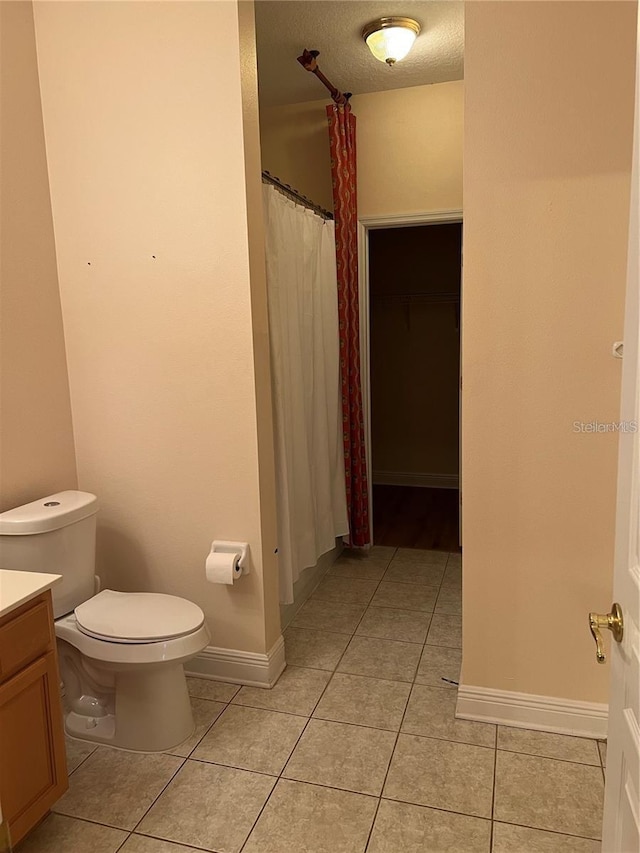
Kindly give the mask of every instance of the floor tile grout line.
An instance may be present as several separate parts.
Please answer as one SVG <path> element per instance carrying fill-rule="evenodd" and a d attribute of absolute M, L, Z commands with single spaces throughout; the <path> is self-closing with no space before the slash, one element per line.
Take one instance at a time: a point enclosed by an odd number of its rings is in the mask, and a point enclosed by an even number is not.
<path fill-rule="evenodd" d="M 339 579 L 359 581 L 369 583 L 375 583 L 398 584 L 409 587 L 419 587 L 425 589 L 433 589 L 440 585 L 440 580 L 432 583 L 410 581 L 390 580 L 386 579 L 386 575 L 387 569 L 385 569 L 383 575 L 379 579 L 371 578 L 362 578 L 349 575 L 344 575 L 337 573 L 330 575 L 330 579 Z M 318 600 L 321 597 L 317 596 Z"/>
<path fill-rule="evenodd" d="M 162 754 L 186 760 L 190 758 L 193 752 L 199 745 L 206 735 L 221 716 L 222 716 L 229 706 L 230 702 L 222 702 L 218 700 L 213 700 L 195 696 L 188 694 L 190 700 L 193 699 L 197 699 L 204 701 L 216 702 L 225 706 L 222 711 L 218 713 L 213 721 L 209 725 L 197 742 L 191 749 L 187 756 L 180 755 L 169 750 L 166 750 L 158 754 Z M 178 748 L 183 743 L 190 739 L 189 737 L 174 747 L 174 749 Z M 194 726 L 194 731 L 190 737 L 194 735 L 196 726 Z"/>
<path fill-rule="evenodd" d="M 386 574 L 397 554 L 397 547 L 384 569 L 382 576 L 378 581 L 352 577 L 347 578 L 353 580 L 365 580 L 371 583 L 376 583 L 376 588 L 367 602 L 348 602 L 351 606 L 362 607 L 366 609 L 370 607 L 384 607 L 389 609 L 406 610 L 413 612 L 429 613 L 434 614 L 437 604 L 437 599 L 442 589 L 450 584 L 445 584 L 446 571 L 453 552 L 447 552 L 447 558 L 445 562 L 442 576 L 438 584 L 423 584 L 398 581 L 398 583 L 403 583 L 407 586 L 415 586 L 436 590 L 436 600 L 433 610 L 418 610 L 408 607 L 396 607 L 384 604 L 376 604 L 373 600 L 381 584 L 385 582 Z M 318 596 L 317 591 L 323 580 L 328 576 L 327 572 L 320 580 L 309 596 L 307 601 L 312 599 L 334 604 L 343 603 L 339 600 Z M 290 623 L 285 630 L 291 627 L 302 628 L 306 627 L 313 630 L 323 630 L 306 626 L 297 626 Z M 449 614 L 439 611 L 445 615 L 458 616 L 460 619 L 460 614 L 454 613 Z M 339 564 L 339 557 L 329 571 Z M 339 578 L 341 574 L 337 573 L 330 576 Z M 331 633 L 344 633 L 335 631 Z M 362 620 L 361 616 L 358 625 Z"/>
<path fill-rule="evenodd" d="M 461 651 L 461 646 L 448 646 L 426 642 L 416 642 L 397 640 L 381 637 L 372 637 L 368 635 L 348 635 L 344 634 L 341 636 L 349 636 L 351 640 L 356 637 L 363 637 L 366 639 L 376 639 L 384 642 L 399 643 L 409 645 L 441 649 L 448 649 L 454 651 Z M 310 666 L 305 664 L 288 664 L 287 668 L 309 669 L 318 672 L 333 672 L 333 669 Z M 382 678 L 381 676 L 369 675 L 361 677 L 368 677 L 383 680 L 398 680 L 396 679 Z M 232 700 L 230 704 L 242 704 Z M 433 616 L 437 614 L 425 614 Z M 341 659 L 344 653 L 341 653 Z M 441 614 L 444 615 L 452 615 L 450 614 Z"/>
<path fill-rule="evenodd" d="M 492 794 L 490 816 L 491 821 L 490 832 L 490 851 L 493 851 L 494 823 L 496 791 L 497 769 L 497 755 L 498 751 L 497 744 L 497 725 L 495 731 L 494 760 L 493 767 L 492 790 Z"/>
<path fill-rule="evenodd" d="M 187 850 L 194 851 L 194 853 L 217 853 L 210 848 L 206 848 L 189 844 L 185 844 L 184 842 L 178 842 L 172 841 L 164 837 L 146 832 L 138 832 L 132 831 L 130 837 L 135 835 L 141 837 L 161 841 L 167 844 L 182 846 L 186 847 Z"/>
<path fill-rule="evenodd" d="M 316 671 L 330 672 L 329 678 L 326 684 L 321 692 L 310 713 L 308 716 L 308 720 L 312 719 L 314 713 L 322 699 L 329 686 L 333 680 L 334 675 L 338 672 L 338 668 L 342 660 L 348 649 L 351 642 L 355 636 L 355 633 L 361 622 L 364 617 L 364 612 L 360 617 L 358 621 L 350 635 L 350 640 L 338 659 L 335 666 L 332 670 L 313 670 Z M 381 580 L 377 582 L 377 587 L 382 582 Z M 382 680 L 395 680 L 393 679 L 379 679 Z M 303 669 L 306 667 L 299 667 L 298 668 Z M 393 559 L 392 555 L 389 562 Z M 397 550 L 397 548 L 394 552 L 394 556 Z M 303 731 L 300 736 L 301 738 L 304 731 Z M 282 712 L 285 713 L 292 713 L 290 712 Z M 289 758 L 290 758 L 292 753 L 291 752 Z M 301 716 L 307 716 L 306 714 Z M 366 613 L 366 607 L 365 610 Z M 306 731 L 306 725 L 305 728 Z"/>
<path fill-rule="evenodd" d="M 425 653 L 428 645 L 434 646 L 428 643 L 429 634 L 435 613 L 435 608 L 434 611 L 431 615 L 431 618 L 428 631 L 427 632 L 427 636 L 423 645 L 423 650 L 420 657 L 414 676 L 406 708 L 405 709 L 405 714 L 409 704 L 413 690 L 417 683 L 416 681 L 422 660 Z M 447 560 L 445 564 L 445 572 L 441 581 L 436 598 L 436 604 L 437 606 L 437 601 L 444 582 L 444 578 L 451 554 L 447 555 Z M 452 689 L 441 686 L 441 684 L 436 687 L 439 689 Z M 417 685 L 420 686 L 435 687 L 437 686 L 431 685 Z M 400 733 L 402 725 L 404 722 L 404 714 L 399 732 Z M 457 685 L 455 688 L 456 692 L 456 697 L 457 695 L 458 689 Z M 445 647 L 439 646 L 439 648 L 448 648 L 450 647 Z M 496 742 L 497 740 L 497 727 L 496 729 Z"/>
<path fill-rule="evenodd" d="M 539 758 L 573 764 L 585 767 L 597 767 L 598 765 L 589 764 L 563 759 L 512 750 L 507 750 L 501 749 L 495 745 L 491 746 L 463 740 L 454 740 L 435 735 L 419 734 L 403 732 L 402 727 L 411 698 L 412 691 L 414 686 L 424 686 L 415 682 L 411 684 L 411 689 L 406 701 L 401 720 L 398 729 L 394 728 L 386 728 L 348 721 L 340 720 L 332 720 L 321 717 L 313 716 L 321 699 L 319 699 L 315 706 L 311 716 L 282 711 L 278 711 L 271 709 L 258 708 L 253 710 L 263 710 L 267 713 L 277 713 L 297 717 L 308 720 L 290 751 L 282 769 L 279 774 L 270 773 L 236 765 L 228 764 L 199 757 L 193 757 L 193 751 L 187 758 L 180 756 L 173 756 L 188 760 L 195 761 L 199 763 L 227 767 L 243 771 L 256 773 L 273 778 L 289 778 L 282 776 L 287 764 L 306 729 L 309 723 L 313 720 L 319 720 L 325 722 L 333 722 L 342 725 L 394 733 L 396 736 L 392 753 L 393 754 L 400 734 L 406 734 L 428 740 L 444 741 L 449 743 L 469 745 L 478 747 L 484 749 L 491 749 L 495 752 L 494 763 L 494 789 L 492 795 L 495 798 L 495 771 L 498 751 L 510 754 L 524 755 L 530 757 Z M 213 722 L 209 728 L 208 731 L 214 726 L 223 715 L 224 712 L 222 712 Z M 391 683 L 402 685 L 408 684 L 408 682 L 395 681 L 386 679 Z M 320 783 L 314 782 L 306 784 L 318 784 L 324 787 L 335 787 L 330 785 L 325 786 Z M 433 688 L 436 689 L 444 689 L 448 690 L 448 688 Z M 351 790 L 338 788 L 337 790 Z M 365 678 L 367 676 L 355 676 Z M 492 815 L 493 813 L 493 802 L 492 804 Z M 353 793 L 363 793 L 355 791 Z"/>
<path fill-rule="evenodd" d="M 127 834 L 125 838 L 122 842 L 116 849 L 115 853 L 119 853 L 124 847 L 124 846 L 128 841 L 132 834 L 133 834 L 132 831 L 127 831 Z"/>
<path fill-rule="evenodd" d="M 165 844 L 169 844 L 178 845 L 182 847 L 186 847 L 187 850 L 192 850 L 196 853 L 217 853 L 209 847 L 194 847 L 193 844 L 185 844 L 184 841 L 171 841 L 167 838 L 163 838 L 159 835 L 152 835 L 148 832 L 132 832 L 131 835 L 136 835 L 142 838 L 150 838 L 154 841 L 164 841 Z"/>
<path fill-rule="evenodd" d="M 503 752 L 509 754 L 523 755 L 524 756 L 571 764 L 583 767 L 592 767 L 597 768 L 602 766 L 586 762 L 546 755 L 535 753 L 520 751 L 512 749 L 507 749 L 497 746 L 496 748 L 498 752 Z M 498 727 L 501 724 L 497 724 Z"/>
<path fill-rule="evenodd" d="M 84 757 L 72 770 L 68 771 L 67 775 L 69 777 L 79 769 L 87 760 L 93 754 L 100 744 L 96 744 L 93 750 Z M 88 741 L 80 741 L 83 743 L 92 743 L 94 742 Z M 73 739 L 76 740 L 81 740 L 79 739 Z"/>
<path fill-rule="evenodd" d="M 312 782 L 305 780 L 296 779 L 285 776 L 270 777 L 275 780 L 276 784 L 281 781 L 284 782 L 290 782 L 295 784 L 306 785 L 332 791 L 343 792 L 375 800 L 384 799 L 394 802 L 391 798 L 383 798 L 378 795 L 366 792 L 358 791 L 353 788 L 339 787 L 334 785 L 330 785 L 316 781 Z M 406 802 L 409 805 L 418 805 L 420 804 Z M 441 809 L 443 812 L 448 810 Z"/>
<path fill-rule="evenodd" d="M 438 589 L 434 605 L 434 610 L 432 614 L 428 631 L 423 647 L 423 651 L 420 658 L 416 672 L 414 675 L 414 680 L 413 684 L 415 684 L 415 679 L 424 655 L 427 645 L 435 645 L 428 642 L 431 629 L 433 622 L 433 617 L 435 616 L 438 599 L 443 586 L 446 573 L 451 555 L 451 553 L 449 553 L 446 560 L 443 574 Z M 442 648 L 453 648 L 455 647 L 442 646 L 438 646 Z"/>
<path fill-rule="evenodd" d="M 42 825 L 51 815 L 54 815 L 72 820 L 78 821 L 111 829 L 115 829 L 129 834 L 133 832 L 133 830 L 95 820 L 90 818 L 67 814 L 62 812 L 55 811 L 52 809 L 49 814 L 38 826 Z M 22 840 L 19 844 L 23 844 Z"/>
<path fill-rule="evenodd" d="M 601 840 L 591 836 L 581 835 L 561 830 L 556 830 L 505 820 L 499 820 L 483 817 L 465 812 L 429 805 L 428 806 L 418 802 L 368 794 L 343 788 L 339 788 L 315 782 L 303 782 L 296 780 L 289 780 L 283 777 L 285 781 L 292 781 L 298 784 L 309 785 L 326 789 L 356 794 L 373 799 L 385 800 L 389 802 L 402 804 L 449 814 L 455 814 L 480 820 L 508 825 L 550 833 L 555 835 L 594 841 Z M 137 829 L 131 830 L 83 817 L 55 812 L 55 814 L 72 820 L 122 831 L 128 835 L 123 844 L 127 841 L 131 835 L 141 835 L 145 837 L 156 838 L 162 840 L 167 840 L 148 832 L 141 832 Z M 205 848 L 190 846 L 195 850 L 204 850 L 209 853 Z M 189 847 L 185 842 L 169 842 Z M 196 759 L 187 759 L 191 761 L 199 761 Z M 245 771 L 249 772 L 259 772 L 257 771 Z M 223 767 L 228 765 L 218 765 Z"/>
<path fill-rule="evenodd" d="M 280 772 L 276 773 L 272 773 L 262 770 L 251 769 L 234 764 L 223 763 L 222 761 L 215 761 L 211 759 L 206 759 L 198 757 L 188 759 L 188 761 L 194 762 L 198 764 L 226 768 L 241 771 L 246 773 L 259 775 L 278 780 L 280 777 Z M 292 748 L 292 752 L 296 745 L 300 736 L 299 736 Z M 288 757 L 284 764 L 287 765 Z"/>
<path fill-rule="evenodd" d="M 422 658 L 428 646 L 433 644 L 428 644 L 429 633 L 433 623 L 433 619 L 437 611 L 437 603 L 444 584 L 445 575 L 449 563 L 450 553 L 447 558 L 441 580 L 436 593 L 434 608 L 430 615 L 429 625 L 425 639 L 422 645 L 422 651 L 415 670 L 408 698 L 403 713 L 383 782 L 377 808 L 374 817 L 365 848 L 365 853 L 368 848 L 372 836 L 387 780 L 388 776 L 394 757 L 406 715 L 416 683 L 418 672 Z M 495 759 L 497 739 L 497 727 L 496 727 L 494 744 L 493 748 L 494 752 L 494 770 L 493 785 L 495 785 Z M 493 828 L 492 819 L 489 818 L 491 829 L 491 834 Z M 436 740 L 446 740 L 441 738 L 430 738 Z M 493 801 L 492 803 L 492 813 L 493 811 Z"/>
<path fill-rule="evenodd" d="M 118 830 L 130 834 L 135 830 L 113 824 L 105 823 L 105 822 L 82 816 L 51 810 L 50 815 L 54 815 L 103 827 L 106 828 Z"/>
<path fill-rule="evenodd" d="M 246 835 L 246 836 L 239 849 L 239 853 L 242 853 L 254 830 L 269 802 L 279 782 L 281 777 L 274 777 L 274 782 L 272 787 L 249 830 Z"/>
<path fill-rule="evenodd" d="M 448 692 L 452 692 L 456 691 L 455 685 L 447 686 L 433 684 L 429 684 L 421 682 L 415 681 L 415 686 L 425 687 L 431 689 L 443 690 Z M 435 648 L 442 648 L 444 647 L 429 646 L 430 649 Z"/>
<path fill-rule="evenodd" d="M 288 782 L 322 788 L 328 790 L 355 794 L 360 796 L 367 797 L 374 800 L 376 795 L 366 794 L 348 789 L 330 786 L 315 782 L 309 782 L 287 778 L 279 775 L 268 797 L 260 811 L 240 849 L 239 853 L 243 851 L 250 838 L 272 795 L 280 781 Z"/>
<path fill-rule="evenodd" d="M 339 666 L 348 650 L 364 617 L 367 607 L 360 617 L 351 634 L 349 642 L 341 654 L 324 688 L 314 706 L 309 716 L 310 720 L 333 680 L 334 676 L 338 671 Z M 396 547 L 385 568 L 386 571 L 397 551 Z M 382 578 L 377 582 L 376 589 L 373 594 L 374 595 L 382 582 Z"/>
<path fill-rule="evenodd" d="M 281 770 L 273 787 L 244 841 L 241 848 L 240 853 L 242 853 L 258 822 L 281 779 L 286 778 L 282 776 L 287 766 L 311 722 L 314 713 L 331 683 L 338 669 L 340 663 L 345 654 L 366 611 L 366 606 L 365 609 L 351 633 L 349 642 L 341 654 L 327 682 L 314 705 L 300 734 Z M 390 559 L 385 571 L 397 551 L 396 549 Z M 382 581 L 377 582 L 376 591 Z M 315 589 L 309 597 L 314 593 Z"/>
<path fill-rule="evenodd" d="M 530 824 L 522 824 L 511 821 L 503 820 L 494 820 L 493 822 L 500 824 L 504 824 L 512 826 L 516 826 L 521 828 L 535 830 L 541 832 L 545 832 L 560 836 L 566 836 L 579 839 L 593 841 L 601 841 L 601 838 L 594 838 L 593 836 L 579 835 L 570 832 L 545 828 L 538 826 L 534 826 Z"/>
<path fill-rule="evenodd" d="M 450 554 L 448 554 L 445 564 L 444 570 L 436 595 L 434 605 L 434 609 L 431 613 L 429 625 L 418 664 L 414 673 L 410 695 L 413 690 L 413 686 L 415 686 L 421 662 L 428 644 L 429 635 L 432 625 L 436 607 L 442 585 L 443 585 L 447 567 L 449 562 Z"/>
<path fill-rule="evenodd" d="M 363 620 L 371 600 L 375 595 L 382 582 L 384 576 L 384 572 L 382 578 L 376 583 L 376 587 L 369 601 L 365 606 L 364 612 L 362 613 L 354 627 L 351 634 L 351 638 L 345 649 L 340 656 L 333 671 L 330 679 L 325 688 L 325 691 L 333 679 L 333 675 L 338 671 L 338 668 L 343 658 L 356 635 L 356 632 Z M 385 568 L 385 573 L 397 551 L 396 547 Z M 316 704 L 315 708 L 322 698 L 324 691 Z"/>
<path fill-rule="evenodd" d="M 448 809 L 441 806 L 426 805 L 415 801 L 404 800 L 399 798 L 386 797 L 382 796 L 381 799 L 391 803 L 399 803 L 403 805 L 413 806 L 422 809 L 432 810 L 446 814 L 454 814 L 466 817 L 470 817 L 482 821 L 491 822 L 491 818 L 490 818 L 467 812 L 458 811 L 454 809 Z"/>
<path fill-rule="evenodd" d="M 274 709 L 262 708 L 255 706 L 235 704 L 233 706 L 241 708 L 245 707 L 254 710 L 260 710 L 266 713 L 274 713 L 283 714 L 289 716 L 298 717 L 307 720 L 288 755 L 281 770 L 278 774 L 271 774 L 255 770 L 251 770 L 233 765 L 224 764 L 199 757 L 193 758 L 190 755 L 190 760 L 205 764 L 212 764 L 224 767 L 229 767 L 247 772 L 253 772 L 268 776 L 279 780 L 292 754 L 299 742 L 306 729 L 311 718 L 310 715 L 296 713 Z M 214 726 L 223 715 L 224 710 L 215 720 L 210 728 Z M 194 748 L 191 755 L 193 755 Z"/>
<path fill-rule="evenodd" d="M 317 720 L 362 728 L 395 733 L 402 733 L 431 740 L 443 741 L 464 744 L 492 750 L 496 749 L 495 743 L 491 746 L 471 741 L 461 740 L 455 740 L 435 735 L 418 734 L 403 732 L 395 728 L 386 728 L 382 726 L 376 726 L 365 723 L 334 719 L 315 715 L 319 704 L 335 675 L 346 675 L 367 680 L 384 681 L 390 684 L 410 687 L 406 705 L 408 705 L 414 687 L 425 687 L 429 689 L 442 690 L 448 693 L 453 692 L 452 688 L 442 687 L 435 685 L 427 685 L 414 681 L 410 682 L 393 679 L 383 679 L 372 676 L 363 676 L 357 674 L 333 671 L 329 682 L 328 682 L 310 715 L 257 706 L 237 705 L 233 707 L 246 707 L 255 710 L 260 710 L 266 713 L 273 713 L 297 717 L 309 720 Z M 562 759 L 557 759 L 509 750 L 501 750 L 515 754 L 528 755 L 532 757 L 549 758 L 549 760 L 556 760 L 577 764 L 581 766 L 598 766 L 585 764 L 578 762 L 568 762 Z M 209 763 L 220 763 L 200 758 L 193 759 L 193 753 L 188 758 Z M 222 718 L 224 711 L 213 723 L 212 727 Z M 321 672 L 329 672 L 325 670 L 311 670 Z M 486 726 L 495 724 L 482 724 Z M 404 721 L 404 714 L 401 723 Z"/>
<path fill-rule="evenodd" d="M 305 785 L 310 785 L 328 790 L 347 793 L 362 797 L 367 797 L 373 800 L 379 800 L 380 796 L 370 792 L 364 792 L 355 788 L 339 787 L 335 785 L 329 785 L 325 783 L 315 782 L 311 782 L 307 780 L 295 778 L 293 777 L 283 776 L 278 779 L 278 781 L 288 782 Z"/>
<path fill-rule="evenodd" d="M 364 853 L 368 850 L 373 833 L 388 777 L 394 758 L 402 727 L 416 682 L 415 682 L 426 646 L 433 619 L 434 614 L 447 565 L 449 561 L 449 555 L 445 563 L 445 567 L 435 600 L 434 605 L 434 611 L 430 614 L 429 624 L 421 652 L 414 670 L 413 677 L 403 712 L 396 735 L 380 790 L 378 801 L 366 843 Z M 391 560 L 386 570 L 391 564 Z"/>
<path fill-rule="evenodd" d="M 320 633 L 331 634 L 342 637 L 347 636 L 352 636 L 347 632 L 341 632 L 337 631 L 311 627 L 307 626 L 294 626 L 289 624 L 285 630 L 284 633 L 288 632 L 292 627 L 294 630 L 309 631 L 315 631 Z"/>
<path fill-rule="evenodd" d="M 308 727 L 315 711 L 332 681 L 336 671 L 355 633 L 355 628 L 344 650 L 340 656 L 325 685 L 307 718 L 307 721 L 291 749 L 287 758 L 283 765 L 269 794 L 251 827 L 240 849 L 240 853 L 242 853 L 270 800 L 273 793 L 281 780 L 289 762 Z M 361 616 L 358 625 L 359 625 L 362 618 Z"/>
<path fill-rule="evenodd" d="M 306 722 L 300 734 L 292 748 L 270 792 L 256 818 L 240 849 L 240 853 L 242 853 L 246 845 L 269 802 L 273 793 L 281 780 L 285 771 L 287 766 L 311 722 L 313 715 L 321 700 L 332 681 L 335 673 L 355 634 L 355 631 L 364 616 L 364 611 L 350 636 L 349 642 L 341 654 L 324 687 L 309 714 Z M 308 600 L 309 600 L 316 590 L 313 590 Z"/>
<path fill-rule="evenodd" d="M 325 578 L 328 577 L 330 569 L 339 563 L 342 553 L 330 568 L 327 571 L 318 581 L 318 582 L 312 590 L 307 598 L 301 605 L 296 614 L 300 613 L 303 608 L 316 594 L 318 589 Z M 397 552 L 397 548 L 395 548 L 393 554 L 385 566 L 382 577 L 377 581 L 371 581 L 372 583 L 376 583 L 376 588 L 372 594 L 371 599 L 374 596 L 391 561 Z M 315 601 L 323 601 L 334 605 L 340 603 L 349 603 L 346 602 L 337 601 L 334 599 L 328 599 L 316 598 Z M 360 623 L 364 615 L 364 612 L 360 617 L 356 626 L 352 632 L 349 633 L 352 638 L 356 629 Z M 354 604 L 349 602 L 350 606 L 364 606 L 365 612 L 370 603 L 363 604 Z M 299 626 L 292 626 L 295 619 L 286 627 L 301 627 Z M 319 631 L 324 629 L 315 629 Z M 342 632 L 333 632 L 337 634 Z"/>
<path fill-rule="evenodd" d="M 232 699 L 227 700 L 213 699 L 212 698 L 189 693 L 190 699 L 197 699 L 202 701 L 213 702 L 218 702 L 216 703 L 227 705 L 231 703 Z M 233 698 L 235 698 L 236 693 Z"/>
<path fill-rule="evenodd" d="M 335 672 L 335 668 L 331 674 L 318 699 L 311 710 L 310 714 L 307 716 L 307 720 L 291 749 L 278 775 L 270 792 L 251 827 L 240 850 L 241 853 L 246 845 L 269 802 L 273 793 L 281 780 L 288 764 L 294 752 L 299 744 L 311 721 L 312 716 L 333 678 Z M 341 660 L 346 647 L 339 659 Z"/>
<path fill-rule="evenodd" d="M 177 775 L 183 768 L 189 759 L 176 756 L 171 757 L 181 758 L 181 763 L 172 774 L 155 798 L 134 826 L 131 832 L 135 832 L 142 822 Z"/>
<path fill-rule="evenodd" d="M 230 703 L 231 706 L 237 708 L 249 708 L 253 710 L 259 710 L 303 718 L 308 718 L 308 714 L 299 712 L 287 711 L 277 708 L 269 708 L 264 706 L 254 705 L 243 703 Z M 326 670 L 317 670 L 312 668 L 302 667 L 297 667 L 301 669 L 310 669 L 314 672 L 329 672 Z"/>
<path fill-rule="evenodd" d="M 414 674 L 414 681 L 412 684 L 406 700 L 405 705 L 395 738 L 380 790 L 377 805 L 374 814 L 371 826 L 364 849 L 364 853 L 368 850 L 382 800 L 382 796 L 384 791 L 389 773 L 395 754 L 402 727 L 409 703 L 415 682 L 415 672 Z"/>
<path fill-rule="evenodd" d="M 188 675 L 185 673 L 187 680 L 197 678 L 201 680 L 216 684 L 225 684 L 237 688 L 232 696 L 228 699 L 216 699 L 209 696 L 199 696 L 188 691 L 190 698 L 200 699 L 210 701 L 216 701 L 222 704 L 229 704 L 236 697 L 240 690 L 245 685 L 239 684 L 234 684 L 230 682 L 225 682 L 217 680 L 217 679 L 203 678 L 199 676 Z"/>
<path fill-rule="evenodd" d="M 596 740 L 596 745 L 600 761 L 601 771 L 602 769 L 603 781 L 606 785 L 606 768 L 602 752 L 600 748 L 600 741 Z M 606 744 L 606 741 L 603 742 Z"/>
<path fill-rule="evenodd" d="M 359 728 L 363 728 L 375 731 L 386 732 L 394 734 L 397 734 L 399 730 L 395 728 L 385 728 L 381 726 L 376 726 L 364 724 L 318 716 L 313 716 L 311 719 L 323 722 L 335 723 L 340 725 L 351 726 Z M 400 684 L 410 686 L 408 682 L 392 682 L 395 684 Z M 408 693 L 407 700 L 408 702 L 409 695 Z"/>
<path fill-rule="evenodd" d="M 401 734 L 426 740 L 435 741 L 443 743 L 457 744 L 467 746 L 472 746 L 478 749 L 495 751 L 495 747 L 474 743 L 470 743 L 466 741 L 457 741 L 430 735 L 419 735 L 399 730 L 397 732 L 393 729 L 393 733 Z M 363 728 L 360 724 L 344 723 L 344 725 L 357 725 Z M 377 729 L 380 731 L 390 731 L 392 730 L 387 730 Z"/>
<path fill-rule="evenodd" d="M 370 639 L 389 640 L 392 642 L 400 642 L 412 645 L 418 645 L 423 646 L 425 641 L 419 640 L 407 640 L 374 635 L 371 634 L 360 633 L 354 636 L 363 637 Z M 407 611 L 399 610 L 399 612 L 419 613 L 419 611 Z M 425 616 L 432 616 L 432 614 L 424 613 Z"/>
<path fill-rule="evenodd" d="M 378 582 L 375 590 L 369 602 L 365 607 L 365 610 L 358 621 L 351 636 L 351 640 L 356 636 L 356 632 L 362 621 L 367 611 L 368 607 L 377 605 L 372 605 L 371 602 L 375 596 L 380 586 L 384 582 L 384 578 L 387 572 L 398 552 L 398 548 L 396 548 L 385 568 L 385 570 L 382 576 Z M 422 651 L 415 670 L 411 682 L 403 682 L 414 684 L 422 657 L 426 645 L 435 645 L 428 643 L 429 634 L 435 613 L 435 609 L 432 611 L 410 611 L 413 612 L 424 612 L 430 614 L 430 619 L 429 626 L 425 640 L 422 644 Z M 436 600 L 434 604 L 434 609 L 436 605 L 438 597 L 443 584 L 451 553 L 448 553 L 444 568 L 443 574 L 440 582 L 438 586 L 438 590 L 436 594 Z M 351 641 L 342 654 L 333 672 L 337 672 L 341 661 L 349 647 Z M 408 609 L 406 608 L 389 608 L 392 609 Z M 333 677 L 333 673 L 329 683 L 328 681 L 327 688 Z M 395 641 L 391 640 L 390 642 L 402 642 L 400 641 Z M 373 638 L 376 639 L 385 639 L 383 638 Z M 413 645 L 419 645 L 417 642 Z M 413 585 L 417 586 L 419 585 L 415 584 Z"/>
<path fill-rule="evenodd" d="M 380 800 L 433 810 L 447 814 L 454 814 L 489 821 L 491 819 L 465 812 L 434 806 L 429 806 L 413 801 L 374 795 L 350 789 L 337 787 L 317 782 L 309 782 L 289 779 L 282 777 L 263 773 L 259 771 L 244 771 L 251 772 L 277 780 L 290 781 L 299 784 L 307 785 L 340 792 L 351 793 L 371 799 Z M 129 836 L 136 835 L 169 841 L 148 831 L 140 831 L 137 827 L 131 830 L 87 818 L 64 814 L 56 813 L 69 819 L 124 832 Z M 573 837 L 594 840 L 587 836 L 579 836 L 571 833 L 545 829 L 540 831 L 545 831 L 560 835 L 569 835 Z M 539 827 L 534 827 L 523 824 L 518 824 L 507 821 L 495 821 L 525 828 L 540 829 Z M 197 850 L 206 849 L 187 844 L 186 842 L 170 841 L 170 843 L 183 845 Z M 201 764 L 198 759 L 187 759 Z M 223 767 L 228 767 L 228 765 L 215 765 Z M 244 768 L 230 768 L 235 769 L 244 770 Z"/>
<path fill-rule="evenodd" d="M 371 578 L 363 578 L 359 576 L 344 574 L 338 571 L 333 572 L 334 567 L 339 566 L 340 557 L 338 558 L 329 571 L 332 577 L 344 577 L 345 579 L 360 580 L 370 582 L 374 582 L 378 585 L 383 582 L 394 583 L 394 582 L 401 583 L 412 586 L 423 586 L 432 587 L 439 586 L 444 576 L 450 555 L 448 552 L 441 552 L 447 555 L 442 568 L 442 575 L 441 580 L 436 584 L 403 580 L 395 581 L 385 581 L 385 578 L 392 564 L 397 557 L 398 548 L 396 548 L 393 555 L 391 556 L 382 570 L 382 575 L 378 580 Z M 418 560 L 418 563 L 407 563 L 404 565 L 422 568 L 428 568 L 439 569 L 440 565 L 432 563 L 421 564 Z M 317 588 L 311 593 L 314 595 Z"/>
<path fill-rule="evenodd" d="M 210 723 L 186 756 L 181 756 L 175 753 L 169 752 L 165 754 L 173 755 L 176 757 L 181 757 L 189 759 L 213 727 L 225 713 L 229 707 L 230 703 L 221 703 L 226 705 L 215 717 Z M 214 700 L 202 700 L 205 701 L 216 701 Z"/>

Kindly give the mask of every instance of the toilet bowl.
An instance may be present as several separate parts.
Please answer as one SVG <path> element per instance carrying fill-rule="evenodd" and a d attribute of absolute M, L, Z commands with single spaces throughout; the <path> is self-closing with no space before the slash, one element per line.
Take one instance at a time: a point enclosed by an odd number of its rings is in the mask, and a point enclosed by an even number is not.
<path fill-rule="evenodd" d="M 192 735 L 194 723 L 182 664 L 206 647 L 210 638 L 201 609 L 191 602 L 174 596 L 149 593 L 126 593 L 104 590 L 76 608 L 74 613 L 55 620 L 61 678 L 64 686 L 65 727 L 68 735 L 137 751 L 162 751 L 177 745 Z"/>
<path fill-rule="evenodd" d="M 68 490 L 0 514 L 0 563 L 7 568 L 26 571 L 45 571 L 62 575 L 62 581 L 52 589 L 66 731 L 71 736 L 136 751 L 154 752 L 168 750 L 189 738 L 195 727 L 182 664 L 207 647 L 210 637 L 201 608 L 181 597 L 157 593 L 117 592 L 108 588 L 94 595 L 97 583 L 94 575 L 97 499 L 89 493 Z"/>

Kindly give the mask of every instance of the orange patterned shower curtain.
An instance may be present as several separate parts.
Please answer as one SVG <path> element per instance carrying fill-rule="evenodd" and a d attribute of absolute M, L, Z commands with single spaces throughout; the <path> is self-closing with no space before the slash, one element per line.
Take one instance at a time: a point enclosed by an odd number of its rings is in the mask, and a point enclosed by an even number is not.
<path fill-rule="evenodd" d="M 329 126 L 335 224 L 338 294 L 341 381 L 347 506 L 349 518 L 350 546 L 361 547 L 371 544 L 369 505 L 360 363 L 357 216 L 356 121 L 349 104 L 334 104 L 327 106 Z"/>

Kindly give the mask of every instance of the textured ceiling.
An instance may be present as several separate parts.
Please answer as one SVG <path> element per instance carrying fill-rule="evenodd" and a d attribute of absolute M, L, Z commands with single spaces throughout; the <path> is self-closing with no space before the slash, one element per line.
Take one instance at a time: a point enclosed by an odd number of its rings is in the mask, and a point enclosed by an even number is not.
<path fill-rule="evenodd" d="M 320 50 L 319 67 L 338 89 L 356 94 L 456 80 L 463 78 L 464 4 L 455 0 L 388 0 L 384 2 L 364 0 L 255 0 L 260 104 L 266 107 L 320 99 L 328 96 L 318 80 L 297 63 L 296 58 L 304 48 Z M 391 69 L 373 57 L 361 36 L 362 27 L 375 18 L 390 15 L 402 15 L 415 18 L 422 26 L 422 31 L 407 58 Z"/>

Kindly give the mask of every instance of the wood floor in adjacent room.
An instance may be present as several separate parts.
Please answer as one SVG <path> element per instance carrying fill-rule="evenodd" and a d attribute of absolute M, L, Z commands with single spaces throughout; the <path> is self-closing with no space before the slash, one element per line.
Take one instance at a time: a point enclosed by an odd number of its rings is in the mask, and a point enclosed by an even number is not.
<path fill-rule="evenodd" d="M 450 552 L 459 552 L 458 535 L 458 490 L 404 486 L 373 485 L 373 522 L 374 544 L 400 547 L 439 550 Z"/>

